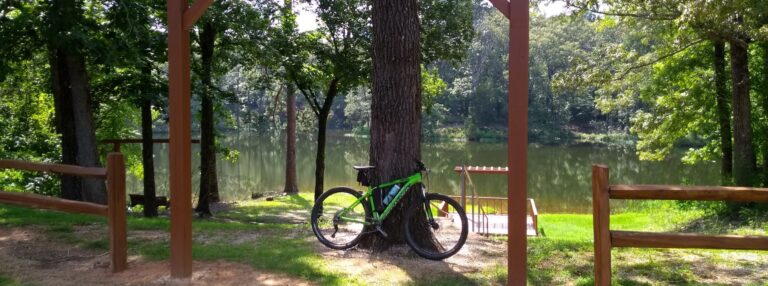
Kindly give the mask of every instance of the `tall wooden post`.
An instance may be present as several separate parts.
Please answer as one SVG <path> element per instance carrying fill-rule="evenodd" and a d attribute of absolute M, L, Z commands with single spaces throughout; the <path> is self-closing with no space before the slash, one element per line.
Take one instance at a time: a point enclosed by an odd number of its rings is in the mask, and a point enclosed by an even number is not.
<path fill-rule="evenodd" d="M 189 30 L 204 13 L 214 0 L 197 0 L 192 7 L 188 7 L 188 0 L 167 0 L 168 20 L 168 62 L 170 122 L 170 145 L 169 160 L 174 166 L 170 171 L 170 178 L 169 183 L 172 209 L 171 214 L 171 276 L 177 278 L 187 278 L 192 274 L 191 193 L 191 124 L 190 95 L 190 43 Z"/>
<path fill-rule="evenodd" d="M 527 226 L 526 218 L 527 186 L 528 106 L 529 11 L 529 2 L 525 0 L 489 0 L 509 21 L 508 79 L 509 83 L 508 90 L 508 210 L 508 285 L 527 285 Z"/>
<path fill-rule="evenodd" d="M 602 286 L 607 286 L 611 284 L 611 244 L 610 229 L 609 225 L 610 221 L 609 196 L 609 171 L 607 166 L 601 165 L 593 165 L 592 172 L 593 212 L 594 246 L 595 252 L 594 265 L 595 285 Z"/>
<path fill-rule="evenodd" d="M 111 266 L 113 273 L 121 272 L 127 268 L 127 232 L 126 203 L 125 190 L 126 186 L 125 175 L 125 167 L 124 156 L 119 153 L 109 153 L 107 160 L 108 224 L 109 230 L 111 261 Z"/>
<path fill-rule="evenodd" d="M 190 76 L 190 46 L 189 33 L 184 26 L 184 15 L 188 8 L 188 0 L 167 0 L 168 16 L 168 56 L 169 66 L 168 70 L 169 82 L 169 113 L 170 142 L 169 161 L 172 165 L 169 183 L 172 209 L 171 214 L 170 238 L 171 258 L 171 276 L 177 278 L 190 277 L 192 272 L 192 263 L 191 250 L 192 246 L 191 233 L 191 218 L 192 214 L 191 201 L 191 143 Z"/>

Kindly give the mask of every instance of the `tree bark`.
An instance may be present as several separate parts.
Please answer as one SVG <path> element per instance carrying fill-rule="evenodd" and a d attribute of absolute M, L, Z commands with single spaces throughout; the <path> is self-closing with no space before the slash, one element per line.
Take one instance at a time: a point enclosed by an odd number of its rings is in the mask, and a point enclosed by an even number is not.
<path fill-rule="evenodd" d="M 752 139 L 751 114 L 751 107 L 749 90 L 748 45 L 744 39 L 735 39 L 730 42 L 731 65 L 732 71 L 732 83 L 733 89 L 732 93 L 734 128 L 734 180 L 737 186 L 753 186 L 755 182 L 756 161 Z"/>
<path fill-rule="evenodd" d="M 158 215 L 156 201 L 155 175 L 154 170 L 153 147 L 152 118 L 152 104 L 150 99 L 145 95 L 141 102 L 141 114 L 142 136 L 142 161 L 144 172 L 144 178 L 143 182 L 144 186 L 144 206 L 143 213 L 145 217 L 155 217 Z"/>
<path fill-rule="evenodd" d="M 74 120 L 71 108 L 72 102 L 71 97 L 71 90 L 68 88 L 69 84 L 68 72 L 64 58 L 64 51 L 54 47 L 49 58 L 50 63 L 54 101 L 56 124 L 57 133 L 61 134 L 62 157 L 61 159 L 63 164 L 77 165 L 77 146 L 76 142 Z M 82 201 L 81 186 L 81 181 L 79 177 L 63 175 L 61 178 L 61 197 L 66 199 Z"/>
<path fill-rule="evenodd" d="M 50 26 L 48 49 L 50 54 L 51 72 L 58 130 L 62 135 L 62 161 L 67 164 L 73 164 L 88 167 L 99 167 L 99 161 L 94 129 L 94 123 L 91 106 L 92 106 L 89 83 L 84 57 L 79 48 L 81 43 L 67 36 L 76 29 L 75 25 L 82 19 L 82 12 L 77 1 L 71 0 L 53 1 L 46 16 Z M 62 197 L 76 199 L 95 203 L 106 204 L 106 195 L 104 182 L 100 179 L 84 178 L 73 178 L 65 176 L 62 179 Z"/>
<path fill-rule="evenodd" d="M 202 113 L 201 120 L 201 161 L 200 166 L 201 170 L 200 185 L 198 204 L 195 210 L 201 216 L 211 216 L 209 203 L 218 201 L 218 189 L 216 171 L 215 128 L 214 106 L 213 97 L 211 90 L 213 57 L 216 32 L 215 28 L 211 22 L 206 22 L 200 35 L 201 61 L 202 66 L 201 77 L 203 88 L 201 104 Z"/>
<path fill-rule="evenodd" d="M 286 144 L 286 166 L 285 175 L 286 173 L 284 192 L 288 194 L 294 194 L 298 193 L 296 166 L 296 93 L 294 85 L 291 82 L 286 83 L 287 99 L 287 115 Z"/>
<path fill-rule="evenodd" d="M 329 89 L 326 93 L 325 99 L 321 108 L 319 109 L 317 114 L 318 118 L 318 126 L 316 158 L 315 181 L 314 199 L 317 200 L 324 190 L 325 151 L 327 130 L 327 123 L 335 97 L 338 93 L 338 86 L 340 79 L 338 78 L 334 78 L 329 85 Z"/>
<path fill-rule="evenodd" d="M 728 97 L 726 67 L 725 50 L 725 43 L 722 41 L 716 41 L 714 44 L 714 52 L 713 56 L 715 76 L 716 105 L 720 130 L 721 160 L 721 175 L 725 183 L 731 180 L 733 172 L 733 150 L 731 124 L 731 110 Z"/>
<path fill-rule="evenodd" d="M 414 159 L 420 159 L 421 127 L 421 78 L 420 24 L 418 16 L 419 3 L 415 0 L 395 0 L 393 1 L 374 1 L 372 9 L 373 29 L 373 62 L 372 87 L 370 164 L 377 167 L 372 177 L 374 184 L 393 180 L 411 175 L 415 169 Z M 369 235 L 361 241 L 360 246 L 378 251 L 383 250 L 394 244 L 404 243 L 403 220 L 406 210 L 422 207 L 420 192 L 412 189 L 403 198 L 390 215 L 383 223 L 382 228 L 389 234 L 386 239 L 379 235 Z M 432 238 L 425 229 L 424 235 L 416 235 L 426 242 L 430 242 Z M 423 216 L 415 216 L 419 219 L 424 220 Z"/>
<path fill-rule="evenodd" d="M 91 107 L 92 105 L 84 57 L 74 54 L 70 54 L 66 56 L 67 65 L 69 69 L 70 85 L 72 92 L 72 111 L 74 122 L 77 147 L 77 159 L 78 165 L 88 167 L 100 167 L 94 127 L 94 122 Z M 91 178 L 82 178 L 82 196 L 84 201 L 107 204 L 106 189 L 103 180 Z"/>
<path fill-rule="evenodd" d="M 768 117 L 768 42 L 761 42 L 762 55 L 763 71 L 762 73 L 763 77 L 762 81 L 763 85 L 759 92 L 761 99 L 761 103 L 764 114 L 764 116 Z M 768 138 L 764 138 L 762 142 L 763 187 L 768 187 Z M 762 122 L 763 128 L 763 135 L 768 137 L 768 122 L 764 121 Z"/>

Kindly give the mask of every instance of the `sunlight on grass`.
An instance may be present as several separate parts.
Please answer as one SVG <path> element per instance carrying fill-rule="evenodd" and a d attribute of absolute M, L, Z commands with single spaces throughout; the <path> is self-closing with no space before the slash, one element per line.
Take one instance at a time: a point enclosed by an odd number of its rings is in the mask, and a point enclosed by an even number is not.
<path fill-rule="evenodd" d="M 223 260 L 247 264 L 259 269 L 271 270 L 306 279 L 319 282 L 323 285 L 349 285 L 340 273 L 335 273 L 326 268 L 322 257 L 314 252 L 309 242 L 303 239 L 289 239 L 279 236 L 267 236 L 259 238 L 257 242 L 251 243 L 234 244 L 218 242 L 203 245 L 199 243 L 193 243 L 193 259 L 210 261 Z M 170 256 L 168 242 L 149 242 L 143 243 L 139 242 L 130 245 L 130 249 L 145 257 L 155 260 L 167 260 Z"/>
<path fill-rule="evenodd" d="M 23 285 L 18 283 L 13 279 L 2 275 L 1 275 L 0 276 L 0 285 L 7 286 L 18 286 Z"/>
<path fill-rule="evenodd" d="M 335 269 L 313 249 L 315 241 L 307 221 L 314 194 L 304 194 L 276 197 L 273 201 L 259 200 L 240 202 L 227 212 L 217 213 L 215 219 L 193 219 L 193 259 L 211 261 L 222 260 L 247 264 L 257 269 L 268 270 L 306 279 L 324 285 L 368 285 L 372 278 L 362 280 L 349 272 Z M 591 214 L 543 214 L 538 217 L 542 236 L 528 239 L 528 280 L 530 285 L 592 285 L 593 233 Z M 713 250 L 663 250 L 622 248 L 613 250 L 615 285 L 653 285 L 658 284 L 699 285 L 696 268 L 702 263 L 730 269 L 758 269 L 766 264 L 765 252 Z M 109 243 L 107 237 L 87 241 L 76 233 L 77 226 L 93 226 L 106 230 L 105 218 L 30 209 L 0 204 L 0 226 L 12 227 L 27 226 L 41 227 L 52 239 L 88 249 L 108 251 Z M 676 231 L 692 228 L 696 231 L 707 231 L 722 223 L 702 211 L 677 209 L 672 202 L 655 202 L 626 209 L 611 216 L 611 229 L 618 230 L 659 231 Z M 431 277 L 413 281 L 408 285 L 490 285 L 505 284 L 507 276 L 507 265 L 499 264 L 475 272 L 443 277 Z M 169 243 L 166 239 L 129 239 L 129 253 L 153 260 L 165 260 L 169 258 Z M 170 225 L 167 217 L 156 218 L 128 217 L 129 231 L 167 231 Z M 724 227 L 726 232 L 751 233 L 761 234 L 764 224 L 758 221 L 755 228 L 747 224 Z M 350 196 L 339 196 L 329 202 L 341 206 L 350 204 L 355 200 Z M 13 279 L 0 276 L 0 285 L 19 285 Z M 505 236 L 498 236 L 491 239 L 498 242 L 507 240 Z"/>

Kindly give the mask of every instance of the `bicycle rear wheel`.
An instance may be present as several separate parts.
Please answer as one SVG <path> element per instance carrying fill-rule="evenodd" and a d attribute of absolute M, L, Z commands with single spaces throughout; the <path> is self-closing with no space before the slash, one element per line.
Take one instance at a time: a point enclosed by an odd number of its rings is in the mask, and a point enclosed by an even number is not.
<path fill-rule="evenodd" d="M 426 195 L 426 199 L 428 203 L 429 210 L 425 211 L 423 207 L 415 207 L 406 215 L 404 227 L 406 241 L 413 250 L 422 257 L 433 260 L 442 260 L 455 254 L 459 251 L 466 241 L 468 233 L 468 222 L 464 209 L 454 200 L 444 195 L 431 193 Z M 432 212 L 432 221 L 430 221 L 426 211 Z"/>
<path fill-rule="evenodd" d="M 345 187 L 336 187 L 327 191 L 317 199 L 311 213 L 311 221 L 312 229 L 319 241 L 328 247 L 334 249 L 341 250 L 350 248 L 356 245 L 362 237 L 365 226 L 366 218 L 372 217 L 370 207 L 365 200 L 353 208 L 348 209 L 357 199 L 361 197 L 360 193 L 353 189 Z"/>

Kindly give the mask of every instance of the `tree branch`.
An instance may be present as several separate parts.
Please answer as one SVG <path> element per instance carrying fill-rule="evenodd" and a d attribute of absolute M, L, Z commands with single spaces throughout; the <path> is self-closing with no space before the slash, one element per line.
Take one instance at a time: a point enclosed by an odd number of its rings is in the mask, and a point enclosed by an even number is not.
<path fill-rule="evenodd" d="M 622 80 L 631 72 L 635 70 L 655 64 L 684 51 L 691 47 L 701 43 L 705 41 L 704 39 L 700 39 L 690 43 L 679 49 L 667 54 L 661 56 L 657 58 L 647 62 L 638 65 L 632 66 L 623 71 L 617 80 Z"/>
<path fill-rule="evenodd" d="M 654 15 L 650 13 L 646 14 L 623 13 L 615 12 L 610 12 L 602 11 L 586 7 L 587 6 L 581 6 L 570 3 L 566 3 L 566 7 L 572 8 L 593 13 L 598 14 L 609 16 L 627 17 L 640 18 L 650 20 L 670 21 L 675 20 L 680 17 L 682 13 L 678 11 L 668 15 Z"/>
<path fill-rule="evenodd" d="M 312 111 L 317 115 L 315 116 L 319 116 L 319 111 L 320 107 L 317 103 L 317 102 L 313 100 L 314 94 L 315 93 L 310 90 L 312 89 L 308 90 L 313 94 L 308 93 L 308 91 L 303 87 L 299 84 L 298 80 L 294 77 L 292 77 L 294 83 L 299 90 L 305 98 L 310 106 Z"/>

